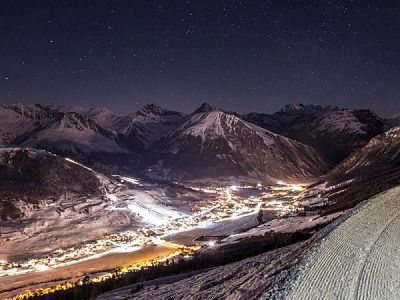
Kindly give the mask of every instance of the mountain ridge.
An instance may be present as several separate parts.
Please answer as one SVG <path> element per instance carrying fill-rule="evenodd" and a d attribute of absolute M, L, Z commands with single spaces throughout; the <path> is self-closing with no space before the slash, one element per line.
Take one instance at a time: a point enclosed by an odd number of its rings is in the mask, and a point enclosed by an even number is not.
<path fill-rule="evenodd" d="M 279 171 L 278 164 L 282 164 L 281 168 L 288 174 L 298 176 L 321 175 L 321 170 L 326 169 L 326 164 L 312 148 L 249 123 L 235 116 L 219 111 L 212 111 L 194 114 L 182 125 L 158 142 L 157 152 L 169 155 L 168 162 L 164 167 L 172 172 L 177 177 L 235 176 L 255 174 L 265 179 L 283 178 L 283 171 Z M 320 169 L 316 166 L 320 164 Z"/>
<path fill-rule="evenodd" d="M 147 104 L 132 114 L 118 115 L 105 108 L 87 108 L 70 106 L 36 105 L 25 106 L 21 104 L 7 105 L 0 106 L 0 140 L 2 144 L 11 145 L 30 146 L 56 151 L 86 156 L 88 161 L 112 155 L 110 159 L 100 160 L 105 163 L 113 164 L 118 161 L 118 168 L 123 167 L 123 162 L 117 157 L 125 153 L 136 162 L 131 167 L 137 171 L 163 168 L 159 163 L 165 164 L 166 172 L 172 174 L 176 168 L 176 175 L 186 168 L 185 164 L 194 164 L 188 154 L 179 164 L 178 153 L 182 157 L 183 148 L 196 157 L 204 151 L 210 151 L 207 160 L 218 166 L 215 170 L 228 166 L 224 174 L 232 173 L 232 175 L 254 173 L 267 178 L 271 170 L 263 166 L 267 160 L 271 166 L 277 160 L 284 164 L 291 164 L 303 155 L 294 152 L 303 151 L 307 154 L 302 157 L 311 163 L 310 152 L 321 164 L 321 170 L 326 170 L 327 160 L 337 163 L 349 154 L 365 145 L 372 137 L 383 132 L 387 122 L 369 110 L 342 109 L 334 106 L 325 107 L 318 105 L 292 104 L 284 106 L 281 110 L 273 114 L 253 113 L 241 116 L 235 113 L 228 112 L 204 102 L 190 115 L 162 108 L 154 104 Z M 198 165 L 199 175 L 214 174 L 211 164 L 207 173 L 204 166 Z M 273 155 L 271 149 L 271 140 L 282 149 Z M 318 154 L 302 146 L 293 147 L 295 141 L 317 150 Z M 330 152 L 340 152 L 339 158 L 331 159 Z M 301 173 L 301 169 L 294 162 L 293 173 Z M 256 164 L 247 157 L 258 156 Z M 306 176 L 312 168 L 306 164 Z M 251 136 L 253 140 L 246 141 L 246 134 Z M 279 174 L 272 170 L 271 177 Z M 288 158 L 283 159 L 285 150 Z M 322 174 L 315 168 L 315 174 Z M 269 154 L 263 153 L 265 149 Z"/>
<path fill-rule="evenodd" d="M 355 150 L 365 145 L 373 137 L 389 128 L 388 122 L 369 110 L 361 109 L 345 109 L 332 106 L 323 107 L 318 105 L 307 105 L 300 104 L 296 105 L 289 105 L 277 112 L 272 114 L 258 113 L 252 113 L 241 116 L 245 120 L 313 147 L 328 160 L 334 163 L 338 163 Z"/>

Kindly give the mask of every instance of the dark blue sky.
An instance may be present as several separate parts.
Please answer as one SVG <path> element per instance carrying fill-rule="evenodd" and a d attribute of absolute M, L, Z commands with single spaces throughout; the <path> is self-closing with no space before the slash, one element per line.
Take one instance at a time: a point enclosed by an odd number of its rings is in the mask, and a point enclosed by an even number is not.
<path fill-rule="evenodd" d="M 85 106 L 105 106 L 120 113 L 135 111 L 145 103 L 155 103 L 168 108 L 190 112 L 204 101 L 238 112 L 260 111 L 269 112 L 278 110 L 283 104 L 299 102 L 350 107 L 368 107 L 383 115 L 389 115 L 400 111 L 400 5 L 398 1 L 377 0 L 331 1 L 260 1 L 216 0 L 176 1 L 172 0 L 158 1 L 142 0 L 86 1 L 0 0 L 0 103 L 20 102 L 33 103 L 70 104 Z"/>

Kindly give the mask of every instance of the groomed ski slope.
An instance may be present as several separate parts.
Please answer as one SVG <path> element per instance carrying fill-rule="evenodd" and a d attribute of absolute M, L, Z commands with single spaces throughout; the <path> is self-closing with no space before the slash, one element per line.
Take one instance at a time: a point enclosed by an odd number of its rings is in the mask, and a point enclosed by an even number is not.
<path fill-rule="evenodd" d="M 332 299 L 377 299 L 381 300 L 388 299 L 400 299 L 400 187 L 396 187 L 381 194 L 371 199 L 328 235 L 322 241 L 310 255 L 302 267 L 298 276 L 287 295 L 287 299 L 293 300 Z"/>

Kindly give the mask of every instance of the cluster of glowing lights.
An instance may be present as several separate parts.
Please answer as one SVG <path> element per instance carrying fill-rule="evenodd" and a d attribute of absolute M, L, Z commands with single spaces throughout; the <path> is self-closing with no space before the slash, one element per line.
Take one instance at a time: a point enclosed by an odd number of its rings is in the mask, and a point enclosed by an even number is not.
<path fill-rule="evenodd" d="M 233 185 L 225 187 L 208 187 L 204 188 L 190 187 L 195 190 L 218 195 L 218 201 L 209 203 L 205 206 L 199 208 L 197 213 L 178 218 L 173 218 L 164 223 L 151 223 L 141 228 L 121 233 L 110 234 L 103 238 L 84 245 L 79 248 L 72 248 L 55 251 L 52 256 L 39 259 L 35 259 L 22 263 L 16 263 L 0 262 L 0 277 L 6 275 L 13 275 L 35 271 L 42 271 L 52 268 L 75 263 L 107 254 L 111 252 L 125 252 L 134 251 L 144 246 L 150 245 L 165 244 L 163 237 L 170 234 L 186 231 L 191 229 L 226 220 L 240 218 L 244 216 L 257 213 L 264 205 L 271 206 L 280 217 L 298 211 L 298 201 L 299 195 L 303 190 L 302 186 L 279 181 L 277 186 L 266 188 L 260 183 L 256 185 Z M 50 288 L 28 291 L 15 299 L 28 299 L 34 296 L 47 294 L 62 289 L 68 289 L 83 283 L 78 282 L 72 283 L 67 283 Z M 158 258 L 154 261 L 149 261 L 119 270 L 124 273 L 163 262 L 171 256 Z M 262 191 L 260 198 L 252 196 L 243 198 L 235 194 L 242 189 L 255 189 Z M 179 250 L 173 253 L 171 257 L 184 253 L 186 258 L 197 249 L 179 246 Z M 101 282 L 115 276 L 115 272 L 91 279 L 91 282 Z M 118 197 L 110 193 L 106 193 L 107 198 L 113 203 L 118 202 Z M 120 177 L 121 182 L 125 181 L 135 184 L 140 184 L 136 179 Z M 289 203 L 283 202 L 279 198 L 286 195 L 293 200 Z M 211 248 L 216 246 L 216 241 L 210 241 L 205 245 Z"/>
<path fill-rule="evenodd" d="M 196 251 L 200 248 L 197 246 L 179 246 L 176 251 L 170 254 L 165 256 L 161 256 L 151 260 L 145 260 L 129 266 L 123 267 L 117 269 L 112 272 L 90 279 L 85 282 L 81 279 L 74 282 L 65 282 L 57 285 L 53 287 L 44 288 L 40 288 L 33 290 L 28 290 L 23 293 L 18 295 L 13 298 L 15 300 L 21 300 L 30 299 L 34 297 L 51 294 L 60 291 L 64 291 L 78 286 L 82 286 L 86 284 L 99 283 L 115 278 L 119 277 L 126 273 L 140 270 L 159 265 L 163 263 L 168 260 L 178 256 L 189 257 Z"/>

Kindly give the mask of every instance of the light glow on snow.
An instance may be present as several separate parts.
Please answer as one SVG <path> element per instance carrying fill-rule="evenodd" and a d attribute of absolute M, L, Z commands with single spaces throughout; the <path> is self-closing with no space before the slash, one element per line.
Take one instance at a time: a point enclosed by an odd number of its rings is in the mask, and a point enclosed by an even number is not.
<path fill-rule="evenodd" d="M 92 172 L 96 172 L 94 170 L 80 163 L 69 158 L 65 158 L 66 161 L 70 162 L 79 166 L 88 170 Z"/>

